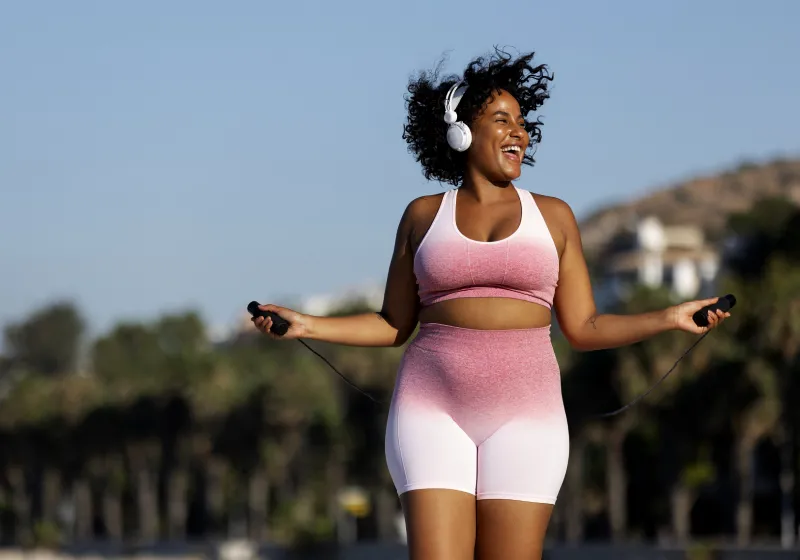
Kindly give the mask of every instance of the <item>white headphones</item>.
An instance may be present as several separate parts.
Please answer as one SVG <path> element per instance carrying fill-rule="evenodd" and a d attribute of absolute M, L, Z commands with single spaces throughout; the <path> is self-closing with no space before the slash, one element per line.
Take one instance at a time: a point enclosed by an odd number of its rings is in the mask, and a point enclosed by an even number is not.
<path fill-rule="evenodd" d="M 464 81 L 459 81 L 451 87 L 446 96 L 445 101 L 445 109 L 444 120 L 449 126 L 447 132 L 447 141 L 450 147 L 457 151 L 462 152 L 468 149 L 471 144 L 472 136 L 470 129 L 466 124 L 457 120 L 457 115 L 455 111 L 463 96 L 467 89 L 467 85 L 461 86 Z"/>

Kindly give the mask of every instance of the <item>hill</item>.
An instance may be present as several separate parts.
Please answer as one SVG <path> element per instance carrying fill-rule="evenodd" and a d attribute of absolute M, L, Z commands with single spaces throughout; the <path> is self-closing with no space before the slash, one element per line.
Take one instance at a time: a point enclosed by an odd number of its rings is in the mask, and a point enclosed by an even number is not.
<path fill-rule="evenodd" d="M 709 241 L 718 239 L 730 214 L 749 209 L 758 198 L 777 196 L 786 197 L 800 204 L 800 159 L 777 160 L 764 164 L 743 164 L 732 170 L 713 176 L 695 178 L 652 193 L 644 197 L 598 210 L 581 221 L 581 232 L 585 251 L 590 254 L 604 247 L 616 233 L 634 220 L 649 215 L 655 216 L 667 225 L 701 225 Z"/>

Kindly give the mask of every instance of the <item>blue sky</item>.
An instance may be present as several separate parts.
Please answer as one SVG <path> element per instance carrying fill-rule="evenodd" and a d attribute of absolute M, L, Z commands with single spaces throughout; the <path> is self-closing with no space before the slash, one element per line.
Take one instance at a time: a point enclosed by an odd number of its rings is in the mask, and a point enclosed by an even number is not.
<path fill-rule="evenodd" d="M 330 291 L 384 277 L 398 220 L 408 200 L 443 188 L 425 181 L 401 138 L 407 78 L 449 53 L 448 71 L 459 72 L 470 58 L 498 45 L 532 51 L 555 72 L 553 96 L 541 111 L 545 124 L 535 167 L 526 169 L 518 186 L 565 199 L 579 217 L 602 205 L 629 198 L 697 174 L 712 173 L 743 160 L 761 161 L 777 156 L 800 156 L 800 78 L 798 70 L 800 3 L 790 0 L 754 2 L 531 1 L 508 4 L 466 0 L 459 2 L 370 2 L 172 1 L 4 2 L 0 13 L 0 325 L 16 319 L 56 298 L 75 298 L 95 333 L 122 319 L 154 318 L 160 312 L 195 307 L 214 325 L 231 322 L 251 299 L 271 300 Z"/>

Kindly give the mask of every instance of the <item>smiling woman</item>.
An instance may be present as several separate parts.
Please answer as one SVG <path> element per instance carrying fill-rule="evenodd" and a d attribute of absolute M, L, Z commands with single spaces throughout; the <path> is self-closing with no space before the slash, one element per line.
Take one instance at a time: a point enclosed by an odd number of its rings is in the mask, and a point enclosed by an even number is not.
<path fill-rule="evenodd" d="M 597 314 L 577 224 L 570 207 L 560 199 L 524 191 L 512 184 L 521 174 L 523 164 L 534 165 L 533 148 L 541 139 L 541 121 L 528 118 L 549 97 L 548 84 L 553 78 L 544 65 L 532 65 L 533 53 L 515 58 L 500 52 L 470 62 L 463 75 L 438 82 L 437 74 L 423 73 L 409 84 L 408 118 L 403 135 L 427 178 L 453 185 L 447 192 L 417 198 L 408 205 L 398 227 L 381 313 L 332 318 L 312 317 L 270 304 L 260 308 L 276 313 L 292 324 L 282 339 L 307 338 L 357 346 L 405 345 L 419 322 L 420 330 L 405 352 L 398 373 L 387 422 L 385 444 L 387 463 L 405 514 L 411 560 L 540 560 L 546 529 L 566 471 L 569 452 L 569 432 L 561 394 L 560 372 L 550 337 L 551 312 L 556 312 L 562 332 L 574 348 L 588 350 L 624 346 L 675 328 L 699 334 L 707 330 L 694 324 L 691 315 L 714 300 L 691 302 L 648 313 L 625 316 Z M 271 319 L 258 317 L 255 325 L 269 335 Z M 720 311 L 708 318 L 712 328 L 729 314 Z"/>

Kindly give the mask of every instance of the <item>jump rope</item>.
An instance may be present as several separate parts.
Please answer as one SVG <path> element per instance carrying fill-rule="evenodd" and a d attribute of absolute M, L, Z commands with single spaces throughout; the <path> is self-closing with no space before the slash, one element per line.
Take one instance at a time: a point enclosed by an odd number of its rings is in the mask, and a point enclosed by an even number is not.
<path fill-rule="evenodd" d="M 590 418 L 605 418 L 617 415 L 630 408 L 649 394 L 668 377 L 677 366 L 711 331 L 707 330 L 690 346 L 684 352 L 664 375 L 647 390 L 627 404 L 619 408 L 607 413 L 591 415 Z M 704 307 L 693 314 L 693 321 L 699 327 L 705 327 L 709 325 L 707 317 L 709 311 L 714 313 L 718 310 L 726 312 L 735 306 L 736 300 L 732 293 L 720 298 L 714 303 Z M 252 301 L 247 307 L 248 312 L 254 317 L 263 317 L 272 319 L 270 330 L 275 335 L 282 336 L 287 332 L 290 326 L 289 322 L 274 312 L 261 310 L 257 301 Z M 301 339 L 296 339 L 309 350 L 321 359 L 350 386 L 377 404 L 385 404 L 366 392 L 340 372 L 332 363 Z"/>

